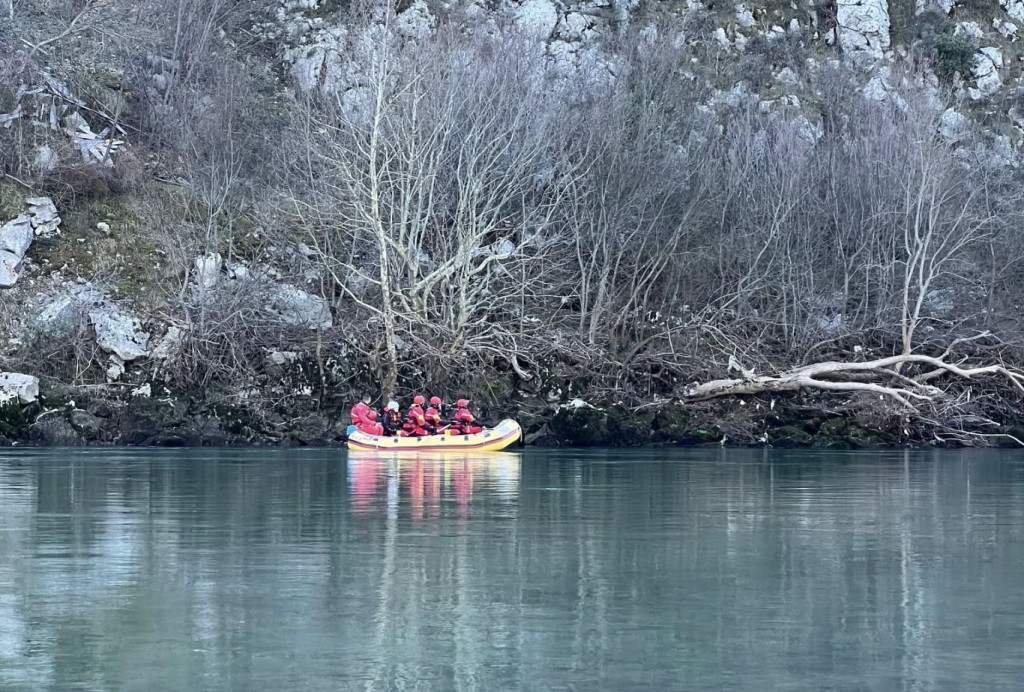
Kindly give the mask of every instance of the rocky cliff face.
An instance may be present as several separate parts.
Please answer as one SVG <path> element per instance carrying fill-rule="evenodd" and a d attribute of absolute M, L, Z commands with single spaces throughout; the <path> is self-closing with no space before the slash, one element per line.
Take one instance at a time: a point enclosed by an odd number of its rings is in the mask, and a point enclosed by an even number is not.
<path fill-rule="evenodd" d="M 434 32 L 457 30 L 490 39 L 515 34 L 530 36 L 547 59 L 551 73 L 576 88 L 594 78 L 612 80 L 621 66 L 621 38 L 628 29 L 639 29 L 639 36 L 653 36 L 669 27 L 678 41 L 697 44 L 709 41 L 722 50 L 716 60 L 740 62 L 753 50 L 772 72 L 770 84 L 762 85 L 759 96 L 767 103 L 786 95 L 813 99 L 804 89 L 806 73 L 834 60 L 858 72 L 867 97 L 876 98 L 903 85 L 907 72 L 915 73 L 917 88 L 928 90 L 935 99 L 993 127 L 992 116 L 1014 132 L 1010 143 L 1017 149 L 1022 131 L 1017 122 L 1019 115 L 1011 102 L 1020 87 L 1021 67 L 1016 43 L 1024 15 L 1023 3 L 900 2 L 891 4 L 885 0 L 840 0 L 818 3 L 743 2 L 732 4 L 627 0 L 536 0 L 492 2 L 400 3 L 401 10 L 385 29 L 383 17 L 374 28 L 353 30 L 344 11 L 332 16 L 329 1 L 285 1 L 275 9 L 274 20 L 262 26 L 282 47 L 279 54 L 296 86 L 304 90 L 331 94 L 345 102 L 359 103 L 364 58 L 375 42 L 374 31 L 386 31 L 413 42 Z M 798 64 L 791 64 L 765 47 L 774 42 L 799 44 Z M 729 90 L 746 81 L 740 72 L 731 85 L 708 79 L 715 88 Z M 952 87 L 938 94 L 940 81 Z"/>

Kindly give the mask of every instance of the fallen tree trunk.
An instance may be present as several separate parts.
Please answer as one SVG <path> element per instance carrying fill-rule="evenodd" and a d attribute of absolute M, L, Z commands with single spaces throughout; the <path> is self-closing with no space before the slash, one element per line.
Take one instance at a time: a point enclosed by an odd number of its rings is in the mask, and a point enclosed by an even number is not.
<path fill-rule="evenodd" d="M 741 369 L 742 377 L 690 384 L 683 392 L 683 400 L 694 402 L 735 395 L 812 390 L 873 393 L 894 400 L 907 409 L 918 409 L 914 402 L 925 403 L 935 401 L 943 396 L 942 389 L 925 382 L 935 379 L 936 370 L 966 379 L 989 375 L 1004 378 L 1020 392 L 1024 394 L 1024 374 L 1001 364 L 994 364 L 976 367 L 965 367 L 945 361 L 948 353 L 940 357 L 911 354 L 905 354 L 861 362 L 822 362 L 800 367 L 774 375 L 756 375 L 753 371 L 742 369 L 734 360 L 730 359 L 730 369 Z M 925 365 L 932 369 L 914 378 L 899 372 L 899 368 L 913 364 Z"/>

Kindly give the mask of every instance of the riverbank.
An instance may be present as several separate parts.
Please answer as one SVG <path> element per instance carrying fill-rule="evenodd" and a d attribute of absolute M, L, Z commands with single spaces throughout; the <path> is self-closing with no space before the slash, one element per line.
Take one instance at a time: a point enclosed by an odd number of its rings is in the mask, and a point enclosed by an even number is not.
<path fill-rule="evenodd" d="M 1024 436 L 1024 421 L 1015 421 L 984 433 L 953 433 L 909 419 L 883 406 L 868 407 L 805 394 L 777 397 L 744 397 L 687 405 L 669 399 L 637 406 L 580 399 L 552 403 L 516 391 L 502 400 L 477 408 L 485 422 L 513 417 L 523 425 L 525 445 L 551 447 L 712 446 L 847 449 L 864 449 L 912 446 L 1016 446 Z M 12 402 L 0 408 L 0 445 L 197 447 L 202 446 L 343 446 L 347 415 L 347 400 L 291 399 L 276 406 L 229 404 L 148 385 L 132 389 L 87 387 L 43 386 L 37 401 L 25 406 Z"/>

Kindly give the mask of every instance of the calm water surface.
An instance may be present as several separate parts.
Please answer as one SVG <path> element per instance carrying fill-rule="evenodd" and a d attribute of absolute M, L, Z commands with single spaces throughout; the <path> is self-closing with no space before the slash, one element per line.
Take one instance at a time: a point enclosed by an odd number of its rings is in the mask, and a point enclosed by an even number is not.
<path fill-rule="evenodd" d="M 0 451 L 0 690 L 709 689 L 1024 690 L 1024 454 L 1015 452 L 826 454 L 734 451 L 547 452 L 439 459 L 347 458 L 339 451 Z"/>

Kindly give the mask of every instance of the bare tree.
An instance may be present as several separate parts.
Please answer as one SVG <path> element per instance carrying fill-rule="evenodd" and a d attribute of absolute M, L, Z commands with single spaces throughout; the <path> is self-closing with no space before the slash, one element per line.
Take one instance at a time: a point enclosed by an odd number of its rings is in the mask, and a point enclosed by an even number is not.
<path fill-rule="evenodd" d="M 307 131 L 326 135 L 309 143 L 313 153 L 307 158 L 321 207 L 299 209 L 303 220 L 318 219 L 309 238 L 337 287 L 380 322 L 382 342 L 382 391 L 389 396 L 397 380 L 399 342 L 415 343 L 420 351 L 453 362 L 465 362 L 466 356 L 502 356 L 522 371 L 517 359 L 521 338 L 531 324 L 528 313 L 537 303 L 555 299 L 555 287 L 545 286 L 537 271 L 552 248 L 562 242 L 551 219 L 578 174 L 573 164 L 558 155 L 557 102 L 544 103 L 543 71 L 531 46 L 507 40 L 498 51 L 446 32 L 401 51 L 387 21 L 368 30 L 375 33 L 360 87 L 339 95 Z"/>

